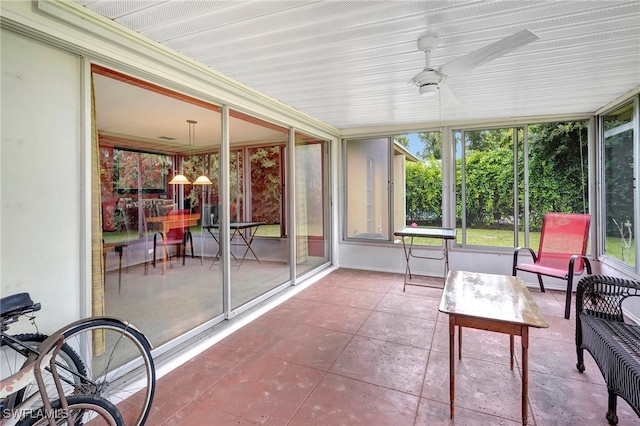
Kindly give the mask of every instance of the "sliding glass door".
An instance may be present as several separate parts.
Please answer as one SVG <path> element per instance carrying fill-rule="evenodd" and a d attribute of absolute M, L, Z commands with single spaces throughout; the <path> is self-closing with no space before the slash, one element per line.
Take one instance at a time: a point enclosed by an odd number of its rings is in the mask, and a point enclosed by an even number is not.
<path fill-rule="evenodd" d="M 327 207 L 329 194 L 328 163 L 328 142 L 303 134 L 296 134 L 295 151 L 295 192 L 296 274 L 299 276 L 320 265 L 329 262 L 330 248 L 328 213 Z"/>

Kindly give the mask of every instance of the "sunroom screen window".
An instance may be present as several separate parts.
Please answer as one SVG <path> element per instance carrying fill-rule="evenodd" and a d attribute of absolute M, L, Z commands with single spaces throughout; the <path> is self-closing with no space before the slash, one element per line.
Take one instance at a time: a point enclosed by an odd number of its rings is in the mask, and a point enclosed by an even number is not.
<path fill-rule="evenodd" d="M 604 117 L 604 175 L 605 191 L 604 195 L 605 205 L 605 253 L 635 268 L 635 236 L 636 229 L 634 221 L 634 148 L 633 105 L 630 104 Z"/>

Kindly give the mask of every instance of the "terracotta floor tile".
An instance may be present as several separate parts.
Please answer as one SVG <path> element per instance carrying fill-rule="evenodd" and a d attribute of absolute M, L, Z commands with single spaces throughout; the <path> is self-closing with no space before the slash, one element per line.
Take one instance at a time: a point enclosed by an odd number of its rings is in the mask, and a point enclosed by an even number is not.
<path fill-rule="evenodd" d="M 231 370 L 249 357 L 252 353 L 247 351 L 233 347 L 220 344 L 212 347 L 188 361 L 179 368 L 168 373 L 157 381 L 157 388 L 170 390 L 181 389 L 183 393 L 193 398 L 205 391 Z"/>
<path fill-rule="evenodd" d="M 382 341 L 363 337 L 355 336 L 331 368 L 330 372 L 348 377 L 355 378 L 369 383 L 386 387 L 419 396 L 424 375 L 428 353 L 427 350 Z"/>
<path fill-rule="evenodd" d="M 443 403 L 422 398 L 420 404 L 418 413 L 415 424 L 420 425 L 438 426 L 443 425 L 486 426 L 512 426 L 521 425 L 521 421 L 515 421 L 477 411 L 471 410 L 456 406 L 453 420 L 450 419 L 450 408 L 448 403 Z"/>
<path fill-rule="evenodd" d="M 311 392 L 320 381 L 324 374 L 320 370 L 291 363 L 262 355 L 254 355 L 223 378 L 213 387 L 195 399 L 198 404 L 210 405 L 233 415 L 257 423 L 284 424 L 292 418 Z"/>
<path fill-rule="evenodd" d="M 155 393 L 154 398 L 149 415 L 145 424 L 152 425 L 160 425 L 190 404 L 194 399 L 186 392 L 182 392 L 180 388 L 177 388 L 173 391 L 162 388 L 157 388 Z"/>
<path fill-rule="evenodd" d="M 313 314 L 316 309 L 320 305 L 319 303 L 294 297 L 286 301 L 262 315 L 267 318 L 271 318 L 294 323 L 298 323 L 305 320 L 309 316 Z"/>
<path fill-rule="evenodd" d="M 205 425 L 236 425 L 240 426 L 255 425 L 256 423 L 251 422 L 216 408 L 207 403 L 193 402 L 162 424 L 164 426 L 182 426 Z"/>
<path fill-rule="evenodd" d="M 536 372 L 531 372 L 529 376 L 529 397 L 535 420 L 537 426 L 569 425 L 573 426 L 596 425 L 608 425 L 605 416 L 607 409 L 608 396 L 604 381 L 599 385 Z M 618 398 L 617 412 L 620 426 L 635 425 L 640 425 L 640 420 L 624 400 Z"/>
<path fill-rule="evenodd" d="M 280 338 L 273 341 L 265 347 L 263 354 L 268 356 L 298 364 L 326 371 L 333 363 L 342 352 L 354 335 L 326 329 L 301 324 L 296 326 Z"/>
<path fill-rule="evenodd" d="M 338 280 L 354 280 L 358 281 L 367 280 L 395 280 L 400 276 L 397 274 L 383 272 L 360 269 L 341 268 L 331 273 L 327 278 L 330 277 L 331 279 Z"/>
<path fill-rule="evenodd" d="M 317 308 L 304 319 L 303 323 L 309 325 L 320 327 L 332 330 L 353 334 L 357 332 L 372 312 L 371 310 L 356 308 L 324 303 L 317 303 Z"/>
<path fill-rule="evenodd" d="M 440 277 L 436 277 L 414 276 L 411 281 L 421 285 L 408 285 L 404 288 L 404 275 L 401 275 L 388 292 L 389 293 L 409 296 L 414 297 L 427 298 L 441 300 L 442 289 L 444 285 L 444 279 Z"/>
<path fill-rule="evenodd" d="M 456 362 L 456 417 L 449 421 L 449 350 L 448 315 L 437 312 L 442 290 L 410 286 L 402 293 L 403 275 L 340 268 L 158 380 L 155 398 L 147 425 L 171 426 L 253 424 L 286 425 L 314 425 L 362 424 L 374 426 L 451 425 L 473 426 L 521 424 L 521 338 L 515 337 L 516 367 L 509 370 L 509 340 L 507 335 L 463 328 L 463 359 Z M 544 293 L 533 287 L 529 290 L 551 326 L 547 329 L 531 329 L 529 355 L 529 424 L 536 426 L 574 425 L 579 426 L 606 425 L 607 392 L 602 375 L 590 355 L 585 351 L 586 372 L 580 374 L 576 369 L 574 303 L 570 320 L 564 320 L 564 292 L 548 290 Z M 618 398 L 619 426 L 640 426 L 640 420 L 626 402 Z"/>
<path fill-rule="evenodd" d="M 263 316 L 261 316 L 224 339 L 220 341 L 220 344 L 230 346 L 249 351 L 257 352 L 273 339 L 281 336 L 293 327 L 293 323 Z"/>
<path fill-rule="evenodd" d="M 576 368 L 577 359 L 575 343 L 571 343 L 561 342 L 531 337 L 528 353 L 529 353 L 529 372 L 534 371 L 553 375 L 579 381 L 587 381 L 591 383 L 600 384 L 604 383 L 602 376 L 595 362 L 588 352 L 584 351 L 585 372 L 581 373 Z M 517 349 L 516 354 L 519 366 L 521 364 L 521 351 Z"/>
<path fill-rule="evenodd" d="M 359 336 L 369 337 L 390 342 L 426 349 L 430 348 L 436 324 L 435 321 L 425 319 L 410 317 L 383 312 L 373 311 L 369 317 L 358 332 Z"/>
<path fill-rule="evenodd" d="M 398 278 L 397 274 L 379 273 L 361 271 L 357 273 L 340 274 L 335 277 L 331 281 L 332 284 L 338 287 L 352 288 L 354 289 L 374 291 L 386 293 L 394 285 Z"/>
<path fill-rule="evenodd" d="M 412 296 L 387 293 L 375 308 L 376 311 L 379 311 L 435 321 L 437 317 L 440 300 L 428 298 L 417 298 Z"/>
<path fill-rule="evenodd" d="M 463 358 L 461 362 L 456 359 L 455 370 L 455 399 L 454 406 L 481 412 L 513 421 L 521 421 L 521 388 L 522 384 L 519 369 L 510 370 L 509 366 L 475 359 Z M 449 404 L 449 361 L 448 354 L 432 351 L 429 360 L 422 393 L 422 397 Z M 531 409 L 528 416 L 531 422 Z"/>
<path fill-rule="evenodd" d="M 467 358 L 499 363 L 506 365 L 510 365 L 510 356 L 509 335 L 506 334 L 467 328 L 462 328 L 462 358 Z M 437 323 L 432 345 L 432 350 L 449 353 L 449 323 L 442 321 Z M 514 353 L 517 354 L 521 351 L 521 340 L 517 335 L 514 339 Z M 455 343 L 456 359 L 458 356 L 458 346 L 459 328 L 456 326 Z"/>
<path fill-rule="evenodd" d="M 564 293 L 551 290 L 547 290 L 544 293 L 540 292 L 539 288 L 533 288 L 529 287 L 530 294 L 547 320 L 549 317 L 564 318 L 564 303 L 562 303 L 558 300 L 557 293 L 560 297 L 564 297 Z"/>
<path fill-rule="evenodd" d="M 571 319 L 567 320 L 562 317 L 544 316 L 549 326 L 548 328 L 530 328 L 530 337 L 534 337 L 538 338 L 575 344 L 575 319 Z"/>
<path fill-rule="evenodd" d="M 384 295 L 384 293 L 333 286 L 324 286 L 316 288 L 312 286 L 296 296 L 302 299 L 328 303 L 338 305 L 371 310 L 378 304 Z"/>
<path fill-rule="evenodd" d="M 574 278 L 573 290 L 571 302 L 570 319 L 568 320 L 575 322 L 575 313 L 576 299 L 576 295 L 575 290 L 576 292 L 577 282 L 580 280 Z M 564 319 L 564 309 L 566 301 L 566 291 L 551 291 L 551 294 L 553 294 L 561 305 L 563 307 L 562 316 Z"/>
<path fill-rule="evenodd" d="M 329 373 L 322 380 L 318 386 L 311 394 L 291 421 L 290 425 L 341 425 L 345 424 L 364 425 L 413 425 L 419 398 L 416 396 Z"/>

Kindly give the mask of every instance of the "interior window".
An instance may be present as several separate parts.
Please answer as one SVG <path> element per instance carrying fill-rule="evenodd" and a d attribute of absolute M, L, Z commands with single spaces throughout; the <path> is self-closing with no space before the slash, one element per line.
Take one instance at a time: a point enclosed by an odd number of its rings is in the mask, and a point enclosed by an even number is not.
<path fill-rule="evenodd" d="M 100 152 L 102 206 L 103 212 L 102 217 L 105 242 L 114 242 L 131 240 L 142 236 L 144 231 L 142 223 L 139 219 L 139 208 L 145 208 L 150 209 L 159 204 L 173 203 L 173 187 L 167 184 L 167 177 L 170 171 L 172 162 L 169 156 L 159 154 L 121 149 L 106 145 L 101 145 Z"/>
<path fill-rule="evenodd" d="M 390 240 L 389 213 L 389 180 L 390 138 L 379 138 L 379 139 L 346 140 L 346 154 L 347 216 L 346 237 L 351 238 L 377 240 Z"/>
<path fill-rule="evenodd" d="M 280 237 L 287 234 L 283 222 L 283 167 L 284 147 L 278 146 L 265 146 L 249 149 L 251 184 L 250 192 L 251 196 L 251 221 L 266 222 L 259 235 Z"/>

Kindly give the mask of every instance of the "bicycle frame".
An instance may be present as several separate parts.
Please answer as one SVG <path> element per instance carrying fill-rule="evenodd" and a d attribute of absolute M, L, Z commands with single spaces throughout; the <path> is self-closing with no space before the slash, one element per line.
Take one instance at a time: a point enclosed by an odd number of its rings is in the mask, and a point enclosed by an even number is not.
<path fill-rule="evenodd" d="M 153 347 L 147 336 L 128 322 L 113 317 L 99 316 L 81 319 L 63 327 L 55 333 L 63 336 L 64 340 L 61 350 L 54 359 L 55 367 L 61 376 L 57 380 L 63 384 L 68 403 L 77 406 L 92 405 L 91 397 L 95 397 L 114 407 L 106 406 L 100 401 L 95 405 L 107 410 L 118 411 L 117 404 L 129 398 L 140 390 L 143 396 L 142 400 L 125 403 L 129 412 L 126 424 L 142 426 L 151 406 L 155 385 L 155 373 L 151 351 Z M 38 332 L 31 334 L 8 335 L 8 325 L 19 320 L 23 315 L 35 325 L 35 315 L 27 315 L 40 309 L 40 304 L 32 301 L 28 293 L 2 297 L 2 308 L 0 333 L 2 345 L 6 350 L 7 359 L 13 363 L 12 371 L 31 362 L 41 354 L 41 341 L 47 337 Z M 28 390 L 15 389 L 4 402 L 6 406 L 0 407 L 8 410 L 38 406 L 42 389 L 31 385 Z M 94 353 L 95 333 L 103 330 L 108 336 L 109 349 L 103 353 Z M 46 376 L 48 397 L 53 399 L 56 390 L 52 387 L 51 376 Z M 76 399 L 77 395 L 87 395 L 88 401 Z M 47 419 L 48 412 L 41 412 L 39 419 Z M 55 408 L 61 408 L 61 402 L 53 401 Z M 1 426 L 15 423 L 4 422 L 0 419 Z M 126 354 L 134 355 L 129 361 Z M 26 405 L 27 400 L 31 402 L 31 406 Z M 11 352 L 20 357 L 11 356 Z M 7 416 L 8 411 L 2 413 Z"/>
<path fill-rule="evenodd" d="M 1 332 L 1 339 L 12 349 L 20 353 L 28 359 L 31 356 L 39 356 L 40 354 L 37 348 L 30 347 L 7 333 Z M 79 325 L 88 320 L 103 319 L 137 331 L 145 338 L 146 343 L 150 349 L 154 348 L 146 336 L 142 333 L 134 326 L 124 321 L 115 318 L 102 316 L 104 317 L 92 317 L 89 319 L 82 319 L 74 322 L 66 326 L 59 330 L 53 334 L 64 334 L 65 331 Z M 56 362 L 57 367 L 62 369 L 83 382 L 95 387 L 97 386 L 96 382 L 88 377 L 70 369 L 58 362 Z M 91 355 L 82 351 L 81 356 L 89 373 L 90 367 L 85 360 L 90 360 Z M 134 360 L 127 369 L 127 371 L 135 370 L 140 364 Z M 75 384 L 65 377 L 60 379 L 69 385 Z"/>
<path fill-rule="evenodd" d="M 37 357 L 41 355 L 37 348 L 30 347 L 14 337 L 3 332 L 2 332 L 0 337 L 6 346 L 21 354 L 27 359 L 30 357 Z M 56 361 L 56 366 L 64 370 L 74 376 L 80 379 L 91 383 L 91 380 L 87 377 L 69 369 L 64 365 Z M 74 383 L 69 380 L 70 379 L 60 377 L 60 380 L 68 384 L 73 385 Z M 22 387 L 15 390 L 16 391 L 23 388 Z M 50 372 L 49 368 L 46 369 Z"/>
<path fill-rule="evenodd" d="M 48 338 L 39 346 L 40 352 L 36 359 L 25 366 L 18 372 L 0 381 L 0 396 L 4 398 L 14 392 L 18 391 L 34 381 L 38 383 L 39 393 L 32 395 L 16 407 L 11 410 L 9 417 L 2 420 L 2 426 L 9 426 L 16 425 L 28 412 L 20 409 L 30 403 L 32 404 L 37 397 L 41 398 L 43 402 L 43 410 L 51 415 L 48 420 L 50 426 L 55 426 L 55 414 L 48 396 L 42 375 L 42 370 L 47 369 L 51 372 L 55 383 L 62 409 L 66 410 L 68 406 L 56 367 L 55 358 L 64 343 L 64 337 L 60 334 L 54 334 Z M 67 417 L 67 422 L 69 426 L 73 426 L 73 420 Z M 5 414 L 3 411 L 3 418 Z"/>

